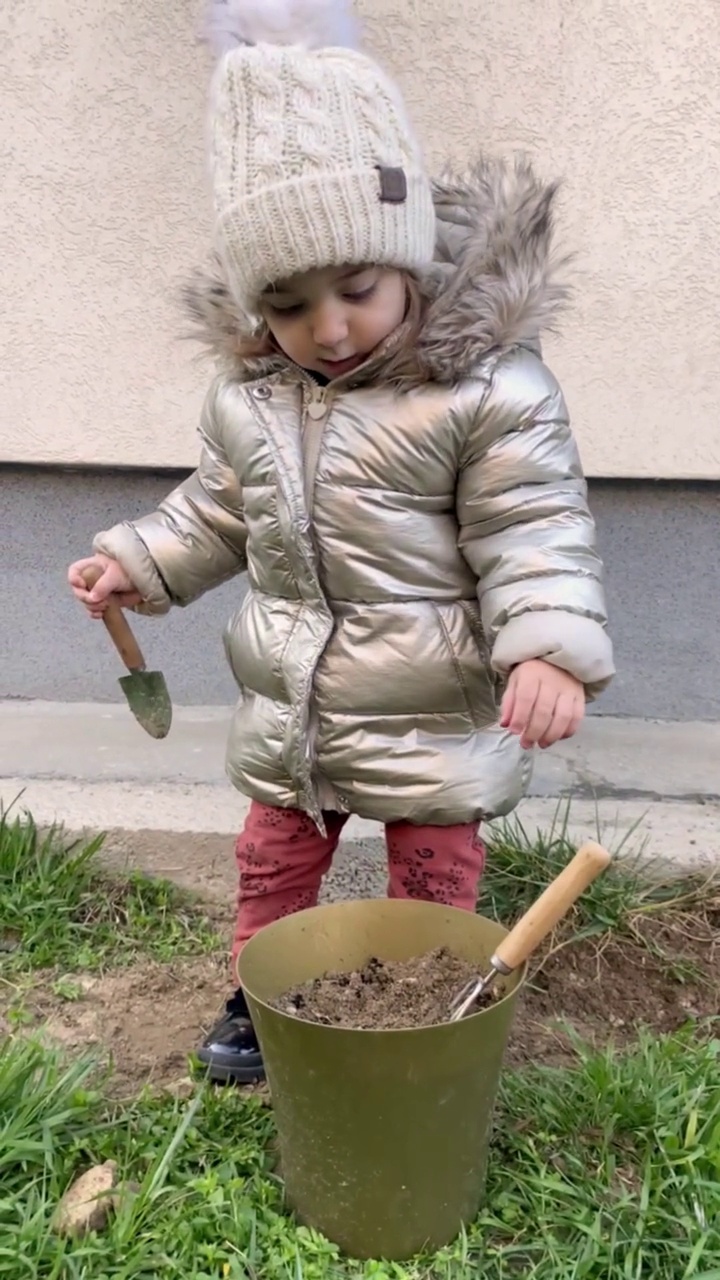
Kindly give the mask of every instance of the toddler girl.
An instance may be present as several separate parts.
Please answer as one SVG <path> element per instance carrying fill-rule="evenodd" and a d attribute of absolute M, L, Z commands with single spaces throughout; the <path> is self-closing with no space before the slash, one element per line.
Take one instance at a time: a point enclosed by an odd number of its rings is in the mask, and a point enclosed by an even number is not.
<path fill-rule="evenodd" d="M 233 957 L 263 925 L 313 904 L 350 813 L 385 823 L 391 896 L 427 899 L 474 911 L 484 855 L 479 821 L 511 811 L 527 788 L 531 751 L 575 734 L 590 699 L 614 672 L 599 563 L 581 468 L 561 390 L 539 354 L 538 333 L 552 323 L 565 295 L 550 242 L 554 187 L 539 184 L 529 167 L 478 162 L 465 180 L 430 182 L 396 87 L 371 59 L 349 48 L 260 43 L 233 48 L 223 56 L 215 81 L 211 129 L 218 271 L 188 287 L 189 307 L 222 366 L 204 401 L 199 468 L 150 515 L 97 535 L 93 557 L 70 567 L 69 583 L 94 618 L 114 595 L 124 606 L 155 614 L 188 604 L 227 579 L 246 571 L 250 588 L 225 637 L 228 658 L 240 691 L 226 754 L 229 777 L 252 802 L 237 848 L 240 884 Z M 262 1077 L 262 1060 L 240 988 L 199 1050 L 212 1078 L 246 1081 Z M 91 592 L 82 576 L 90 563 L 104 571 Z"/>

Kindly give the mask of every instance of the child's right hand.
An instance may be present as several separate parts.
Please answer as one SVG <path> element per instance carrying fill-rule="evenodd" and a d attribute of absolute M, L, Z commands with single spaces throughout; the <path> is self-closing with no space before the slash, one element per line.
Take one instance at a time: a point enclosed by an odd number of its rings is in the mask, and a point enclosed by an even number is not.
<path fill-rule="evenodd" d="M 97 553 L 91 557 L 74 562 L 68 570 L 68 580 L 75 596 L 85 607 L 92 618 L 101 619 L 107 607 L 111 596 L 123 607 L 128 608 L 141 603 L 142 598 L 132 582 L 118 562 L 100 553 Z M 83 574 L 91 567 L 102 572 L 93 588 L 89 591 Z"/>

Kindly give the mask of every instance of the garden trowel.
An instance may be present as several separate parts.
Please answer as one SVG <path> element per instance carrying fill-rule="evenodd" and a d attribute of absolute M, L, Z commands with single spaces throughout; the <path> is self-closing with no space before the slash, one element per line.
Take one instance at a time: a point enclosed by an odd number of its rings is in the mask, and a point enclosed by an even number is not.
<path fill-rule="evenodd" d="M 503 939 L 490 960 L 490 972 L 484 977 L 473 980 L 450 1002 L 451 1022 L 458 1021 L 471 1012 L 477 1012 L 477 1001 L 491 988 L 497 976 L 508 975 L 523 964 L 565 915 L 578 898 L 611 862 L 611 854 L 595 841 L 585 842 L 572 859 L 523 915 Z"/>
<path fill-rule="evenodd" d="M 106 628 L 129 674 L 120 678 L 119 682 L 131 711 L 142 728 L 153 738 L 161 739 L 168 735 L 172 719 L 172 704 L 164 677 L 161 672 L 147 671 L 144 656 L 120 605 L 112 597 L 102 617 Z M 101 575 L 100 570 L 90 567 L 83 574 L 89 590 L 93 587 Z"/>

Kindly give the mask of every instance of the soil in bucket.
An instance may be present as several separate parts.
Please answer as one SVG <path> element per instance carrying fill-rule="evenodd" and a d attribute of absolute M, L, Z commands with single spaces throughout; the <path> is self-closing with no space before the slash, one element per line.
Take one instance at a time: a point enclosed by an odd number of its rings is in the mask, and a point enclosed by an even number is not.
<path fill-rule="evenodd" d="M 477 977 L 476 968 L 444 946 L 405 961 L 387 961 L 372 956 L 361 969 L 350 972 L 330 972 L 285 993 L 273 1004 L 278 1010 L 316 1024 L 355 1030 L 409 1030 L 448 1022 L 451 1001 L 466 984 Z M 481 996 L 478 1009 L 494 1002 L 497 996 L 493 990 Z"/>

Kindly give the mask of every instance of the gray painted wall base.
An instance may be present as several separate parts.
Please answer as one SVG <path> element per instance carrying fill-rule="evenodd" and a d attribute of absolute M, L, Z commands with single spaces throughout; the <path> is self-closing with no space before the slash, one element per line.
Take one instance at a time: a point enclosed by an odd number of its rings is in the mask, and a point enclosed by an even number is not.
<path fill-rule="evenodd" d="M 596 481 L 591 484 L 591 497 L 607 572 L 607 586 L 619 676 L 594 711 L 601 714 L 679 720 L 720 720 L 720 556 L 718 552 L 720 485 Z M 0 468 L 0 579 L 2 595 L 0 630 L 0 698 L 42 699 L 52 701 L 117 701 L 120 695 L 114 676 L 121 673 L 102 626 L 90 622 L 73 600 L 65 583 L 68 562 L 88 552 L 93 534 L 119 520 L 149 512 L 177 480 L 177 476 L 124 472 L 55 472 L 38 469 Z M 234 685 L 225 664 L 221 640 L 223 624 L 245 594 L 242 578 L 161 620 L 136 620 L 149 665 L 164 670 L 175 703 L 224 705 L 235 700 Z"/>

